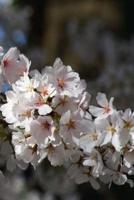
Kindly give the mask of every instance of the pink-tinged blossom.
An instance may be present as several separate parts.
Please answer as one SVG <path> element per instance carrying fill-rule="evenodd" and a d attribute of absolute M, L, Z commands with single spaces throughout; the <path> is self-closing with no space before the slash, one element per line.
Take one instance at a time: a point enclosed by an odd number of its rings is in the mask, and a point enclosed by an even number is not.
<path fill-rule="evenodd" d="M 43 146 L 44 146 L 48 145 L 49 141 L 53 141 L 54 139 L 53 135 L 55 130 L 54 122 L 53 121 L 51 117 L 47 116 L 42 116 L 44 117 L 39 116 L 38 118 L 32 121 L 30 127 L 30 131 L 33 137 L 36 141 L 38 145 Z"/>
<path fill-rule="evenodd" d="M 89 128 L 88 132 L 80 137 L 79 144 L 80 148 L 81 148 L 85 151 L 83 152 L 90 153 L 91 153 L 95 147 L 101 146 L 100 145 L 104 137 L 100 130 L 99 130 L 96 125 L 95 127 L 95 124 L 92 122 L 89 123 Z"/>
<path fill-rule="evenodd" d="M 72 112 L 68 111 L 64 114 L 63 114 L 60 120 L 60 135 L 64 138 L 62 139 L 66 142 L 73 142 L 75 138 L 80 138 L 80 135 L 84 133 L 88 132 L 90 124 L 88 120 L 84 119 L 80 112 L 78 111 Z"/>
<path fill-rule="evenodd" d="M 68 175 L 78 183 L 90 182 L 93 187 L 97 189 L 99 188 L 98 180 L 110 185 L 112 182 L 118 185 L 122 185 L 127 182 L 133 187 L 133 181 L 128 179 L 128 175 L 134 174 L 134 113 L 130 108 L 123 111 L 116 110 L 113 105 L 113 96 L 109 101 L 104 93 L 98 93 L 96 98 L 98 106 L 89 106 L 91 96 L 86 90 L 86 85 L 85 81 L 81 80 L 78 73 L 74 72 L 70 66 L 65 66 L 60 59 L 56 59 L 53 67 L 46 67 L 41 73 L 36 70 L 29 73 L 30 62 L 24 55 L 20 54 L 17 48 L 12 48 L 2 57 L 0 72 L 0 93 L 2 90 L 3 84 L 5 81 L 11 84 L 11 90 L 5 93 L 6 102 L 1 104 L 0 109 L 2 113 L 1 122 L 5 120 L 8 126 L 5 134 L 10 130 L 11 137 L 7 137 L 7 135 L 1 136 L 7 139 L 12 151 L 9 156 L 5 140 L 3 141 L 3 145 L 0 145 L 0 153 L 5 159 L 8 170 L 13 170 L 17 164 L 22 163 L 22 168 L 24 168 L 30 163 L 35 167 L 43 160 L 47 158 L 50 162 L 52 166 L 65 166 L 69 168 Z M 0 57 L 3 53 L 0 48 Z M 4 100 L 4 96 L 1 95 L 2 101 Z M 11 141 L 13 146 L 10 145 Z"/>
<path fill-rule="evenodd" d="M 23 93 L 24 97 L 29 99 L 29 101 L 31 97 L 32 99 L 36 94 L 36 92 L 35 91 L 39 84 L 39 81 L 38 81 L 34 79 L 30 79 L 28 75 L 26 74 L 23 75 L 25 76 L 19 77 L 21 78 L 14 83 L 16 84 L 13 84 L 13 88 L 16 92 Z"/>
<path fill-rule="evenodd" d="M 13 123 L 19 126 L 22 123 L 28 119 L 32 118 L 33 116 L 34 109 L 33 108 L 31 102 L 29 102 L 25 97 L 21 95 L 23 94 L 18 94 L 13 91 L 8 91 L 7 93 L 6 91 L 7 103 L 3 104 L 0 109 L 1 110 L 4 117 L 5 117 L 5 121 L 12 124 Z"/>
<path fill-rule="evenodd" d="M 54 85 L 50 83 L 47 76 L 44 72 L 43 70 L 41 74 L 38 70 L 34 70 L 30 72 L 30 77 L 31 75 L 32 79 L 37 80 L 35 81 L 39 82 L 39 84 L 37 88 L 37 90 L 40 94 L 43 99 L 46 100 L 47 100 L 48 97 L 52 98 L 52 97 L 56 95 L 56 91 L 54 86 L 52 86 Z"/>
<path fill-rule="evenodd" d="M 105 94 L 103 93 L 98 93 L 97 97 L 96 98 L 97 102 L 100 107 L 92 106 L 89 107 L 89 111 L 90 111 L 92 115 L 96 117 L 96 119 L 102 119 L 106 118 L 114 112 L 113 103 L 114 98 L 112 97 L 108 103 L 108 101 Z"/>
<path fill-rule="evenodd" d="M 29 60 L 22 54 L 21 55 L 19 51 L 15 46 L 14 48 L 10 48 L 6 54 L 4 56 L 1 62 L 3 73 L 5 77 L 6 80 L 11 84 L 18 80 L 21 77 L 19 76 L 23 76 L 24 72 L 27 73 L 29 70 L 29 68 L 31 64 Z"/>
<path fill-rule="evenodd" d="M 52 110 L 51 106 L 48 105 L 45 99 L 44 100 L 42 96 L 41 98 L 41 95 L 37 93 L 35 93 L 34 96 L 31 101 L 32 105 L 33 108 L 37 110 L 38 110 L 39 115 L 46 115 L 52 112 Z"/>
<path fill-rule="evenodd" d="M 66 156 L 65 149 L 63 144 L 56 145 L 49 143 L 48 144 L 44 149 L 44 147 L 41 147 L 39 152 L 40 158 L 39 162 L 41 162 L 43 160 L 47 157 L 50 162 L 52 166 L 60 166 L 64 164 L 66 160 Z"/>
<path fill-rule="evenodd" d="M 103 140 L 101 144 L 100 145 L 102 146 L 106 144 L 111 143 L 117 151 L 121 151 L 121 149 L 125 147 L 129 140 L 130 136 L 128 132 L 128 130 L 123 127 L 123 122 L 121 118 L 120 113 L 114 113 L 114 114 L 110 116 L 106 119 L 96 120 L 96 124 L 99 129 L 102 133 L 103 137 Z"/>
<path fill-rule="evenodd" d="M 53 84 L 58 94 L 65 95 L 72 97 L 77 97 L 81 90 L 81 88 L 79 89 L 78 85 L 80 84 L 80 80 L 79 75 L 75 72 L 73 72 L 71 67 L 63 65 L 62 61 L 58 58 L 57 58 L 55 62 L 53 67 L 47 67 L 45 70 L 46 75 L 48 76 L 48 80 Z"/>
<path fill-rule="evenodd" d="M 54 108 L 55 112 L 56 112 L 61 115 L 69 110 L 74 111 L 78 108 L 76 107 L 78 107 L 76 101 L 75 103 L 75 99 L 72 98 L 67 96 L 57 95 L 57 96 L 53 98 L 52 103 L 52 107 Z"/>
<path fill-rule="evenodd" d="M 34 142 L 35 142 L 33 138 L 32 140 L 30 135 L 26 135 L 22 132 L 18 131 L 12 133 L 12 143 L 14 146 L 15 154 L 17 159 L 20 160 L 24 161 L 26 163 L 33 163 L 34 165 L 36 158 L 37 160 L 37 148 Z M 33 141 L 32 143 L 29 141 Z"/>
<path fill-rule="evenodd" d="M 48 83 L 47 79 L 43 80 L 42 80 L 37 88 L 37 90 L 40 94 L 44 100 L 46 100 L 50 97 L 51 98 L 56 95 L 56 91 L 53 85 L 49 83 Z"/>
<path fill-rule="evenodd" d="M 51 145 L 48 147 L 48 156 L 47 154 L 48 159 L 50 162 L 52 166 L 60 166 L 64 164 L 65 158 L 64 147 L 63 145 L 55 146 L 55 147 Z"/>
<path fill-rule="evenodd" d="M 2 114 L 5 118 L 5 121 L 8 123 L 15 123 L 17 120 L 15 116 L 14 117 L 13 109 L 14 105 L 18 103 L 18 99 L 16 94 L 12 91 L 7 91 L 9 92 L 6 92 L 7 103 L 3 104 L 0 108 L 1 112 L 2 110 Z"/>

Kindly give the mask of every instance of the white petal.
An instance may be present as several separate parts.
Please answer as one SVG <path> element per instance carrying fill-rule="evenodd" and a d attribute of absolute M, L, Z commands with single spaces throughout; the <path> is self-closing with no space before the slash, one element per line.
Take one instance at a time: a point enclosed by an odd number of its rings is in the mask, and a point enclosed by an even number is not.
<path fill-rule="evenodd" d="M 60 120 L 60 123 L 63 124 L 67 124 L 69 122 L 71 114 L 70 111 L 68 111 L 64 114 L 63 114 Z"/>
<path fill-rule="evenodd" d="M 40 115 L 46 115 L 50 113 L 51 111 L 52 113 L 52 109 L 49 105 L 45 104 L 41 106 L 40 106 L 38 110 Z"/>
<path fill-rule="evenodd" d="M 117 133 L 115 133 L 112 138 L 112 145 L 115 147 L 116 151 L 120 151 L 122 147 L 121 144 L 119 137 L 119 134 Z"/>
<path fill-rule="evenodd" d="M 104 114 L 104 109 L 94 106 L 90 106 L 89 109 L 89 113 L 90 111 L 92 115 L 96 117 L 100 116 Z"/>
<path fill-rule="evenodd" d="M 96 140 L 95 143 L 92 138 L 92 136 L 90 133 L 81 137 L 79 142 L 80 148 L 81 148 L 86 152 L 90 153 L 92 151 L 96 144 Z"/>
<path fill-rule="evenodd" d="M 98 93 L 96 98 L 98 105 L 101 105 L 99 106 L 104 107 L 108 105 L 108 101 L 105 94 L 103 93 Z"/>

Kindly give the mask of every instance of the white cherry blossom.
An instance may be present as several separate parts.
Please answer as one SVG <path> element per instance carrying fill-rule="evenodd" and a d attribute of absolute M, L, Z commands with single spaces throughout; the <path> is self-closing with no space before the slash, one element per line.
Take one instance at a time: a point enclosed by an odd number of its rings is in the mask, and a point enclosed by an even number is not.
<path fill-rule="evenodd" d="M 89 153 L 93 151 L 91 150 L 95 149 L 93 148 L 99 146 L 101 143 L 103 139 L 103 135 L 99 129 L 97 129 L 97 128 L 93 122 L 90 122 L 89 126 L 89 130 L 88 133 L 85 134 L 81 136 L 79 141 L 80 149 L 81 147 L 84 151 L 85 152 Z"/>
<path fill-rule="evenodd" d="M 75 72 L 73 72 L 71 67 L 63 65 L 62 61 L 58 58 L 57 58 L 54 63 L 54 66 L 52 67 L 47 67 L 45 70 L 46 73 L 50 82 L 51 83 L 53 84 L 58 94 L 66 95 L 69 96 L 74 97 L 72 96 L 77 97 L 81 90 L 81 89 L 78 88 L 80 81 L 79 75 Z"/>
<path fill-rule="evenodd" d="M 43 146 L 44 146 L 48 145 L 49 141 L 55 140 L 54 139 L 54 134 L 53 136 L 55 129 L 54 123 L 51 117 L 47 116 L 42 116 L 44 117 L 39 116 L 39 117 L 31 122 L 30 129 L 31 134 L 36 141 L 38 145 Z"/>
<path fill-rule="evenodd" d="M 26 135 L 22 132 L 13 132 L 12 135 L 12 142 L 14 146 L 15 154 L 17 159 L 20 160 L 24 161 L 26 163 L 31 163 L 29 162 L 33 163 L 32 162 L 34 163 L 34 159 L 38 158 L 37 157 L 37 149 L 36 144 L 32 142 L 33 143 L 29 142 L 29 140 L 31 141 L 31 137 L 30 135 Z M 33 139 L 32 139 L 33 142 L 35 140 Z"/>
<path fill-rule="evenodd" d="M 102 145 L 103 145 L 107 144 L 111 142 L 111 143 L 117 151 L 120 151 L 128 142 L 130 137 L 128 132 L 123 126 L 123 122 L 119 113 L 114 113 L 114 114 L 110 116 L 106 119 L 96 120 L 96 124 L 104 136 L 104 138 L 101 144 Z"/>
<path fill-rule="evenodd" d="M 105 94 L 103 93 L 98 93 L 96 98 L 97 102 L 100 107 L 92 106 L 89 107 L 89 111 L 90 111 L 92 115 L 96 117 L 96 119 L 101 119 L 106 118 L 114 112 L 113 103 L 114 98 L 112 97 L 108 103 L 108 101 Z"/>
<path fill-rule="evenodd" d="M 97 177 L 98 177 L 103 174 L 103 167 L 104 167 L 101 155 L 102 154 L 98 153 L 100 152 L 94 149 L 90 154 L 85 156 L 84 159 L 83 164 L 84 166 L 88 166 L 92 168 L 91 171 L 92 176 Z"/>
<path fill-rule="evenodd" d="M 18 92 L 21 93 L 23 93 L 25 97 L 27 97 L 29 99 L 34 97 L 34 95 L 36 95 L 35 89 L 38 87 L 39 83 L 38 81 L 34 79 L 30 79 L 28 75 L 26 74 L 23 75 L 25 76 L 19 77 L 21 78 L 14 83 L 16 84 L 13 84 L 13 89 Z"/>
<path fill-rule="evenodd" d="M 21 55 L 19 51 L 15 46 L 14 48 L 10 48 L 6 54 L 4 56 L 1 62 L 3 71 L 3 73 L 8 83 L 9 82 L 11 84 L 18 80 L 20 76 L 23 76 L 24 72 L 28 72 L 29 70 L 29 68 L 31 64 L 29 60 L 22 54 Z"/>
<path fill-rule="evenodd" d="M 80 138 L 80 135 L 85 132 L 89 132 L 88 131 L 90 124 L 88 121 L 89 120 L 83 119 L 83 117 L 79 111 L 77 111 L 70 113 L 72 112 L 68 111 L 64 114 L 63 114 L 60 120 L 60 135 L 64 138 L 62 139 L 66 142 L 73 142 L 73 139 L 76 138 Z"/>
<path fill-rule="evenodd" d="M 131 110 L 131 108 L 130 110 L 129 108 L 125 110 L 123 114 L 122 118 L 126 124 L 127 129 L 128 128 L 132 128 L 134 125 L 134 114 Z"/>
<path fill-rule="evenodd" d="M 87 110 L 89 106 L 91 98 L 91 95 L 87 92 L 82 93 L 79 97 L 80 101 L 79 99 L 79 107 L 83 110 Z"/>
<path fill-rule="evenodd" d="M 54 107 L 55 111 L 56 112 L 61 115 L 69 110 L 74 111 L 77 109 L 77 105 L 74 99 L 70 97 L 66 96 L 58 95 L 54 97 L 52 101 L 52 106 Z"/>
<path fill-rule="evenodd" d="M 64 146 L 63 145 L 55 146 L 55 147 L 51 145 L 48 147 L 48 153 L 47 157 L 48 155 L 48 160 L 49 160 L 52 166 L 60 166 L 64 164 L 65 158 Z"/>
<path fill-rule="evenodd" d="M 16 166 L 20 166 L 23 170 L 30 163 L 35 168 L 39 163 L 45 159 L 49 161 L 52 166 L 64 166 L 68 171 L 68 175 L 78 184 L 88 182 L 97 190 L 99 187 L 98 180 L 111 186 L 112 182 L 120 186 L 128 182 L 132 187 L 134 182 L 127 177 L 134 174 L 134 113 L 130 108 L 124 111 L 116 109 L 113 105 L 113 96 L 109 101 L 104 93 L 98 93 L 96 98 L 98 106 L 90 105 L 91 96 L 86 90 L 86 84 L 84 80 L 80 80 L 79 74 L 73 71 L 70 66 L 65 66 L 59 58 L 54 62 L 54 66 L 46 67 L 40 73 L 37 69 L 29 73 L 30 61 L 15 48 L 12 48 L 4 55 L 0 48 L 0 57 L 1 61 L 0 72 L 0 83 L 1 101 L 0 110 L 2 115 L 0 118 L 0 159 L 3 160 L 8 170 L 12 171 Z M 3 85 L 8 82 L 11 89 L 3 94 Z"/>
<path fill-rule="evenodd" d="M 33 116 L 34 108 L 32 107 L 32 103 L 27 100 L 22 94 L 18 94 L 12 91 L 8 91 L 6 94 L 7 99 L 7 103 L 1 106 L 0 110 L 1 110 L 3 115 L 5 118 L 6 122 L 11 123 L 11 124 L 14 123 L 14 125 L 19 126 L 26 121 L 28 122 L 27 119 L 30 121 L 31 120 Z"/>
<path fill-rule="evenodd" d="M 88 167 L 84 167 L 78 164 L 73 164 L 68 170 L 68 176 L 76 182 L 76 183 L 81 184 L 86 182 L 90 182 L 90 183 L 95 190 L 96 188 L 96 190 L 100 188 L 100 186 L 98 182 L 91 176 L 90 175 L 90 171 Z"/>

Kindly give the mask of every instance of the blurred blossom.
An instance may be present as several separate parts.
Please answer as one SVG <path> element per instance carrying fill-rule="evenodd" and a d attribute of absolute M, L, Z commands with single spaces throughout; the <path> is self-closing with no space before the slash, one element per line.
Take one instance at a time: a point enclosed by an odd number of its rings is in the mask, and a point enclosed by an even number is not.
<path fill-rule="evenodd" d="M 41 199 L 38 193 L 34 191 L 29 192 L 25 197 L 25 200 L 41 200 Z"/>
<path fill-rule="evenodd" d="M 54 197 L 51 193 L 47 192 L 44 196 L 42 200 L 54 200 Z"/>
<path fill-rule="evenodd" d="M 13 0 L 0 0 L 0 4 L 4 5 L 8 5 L 12 3 Z"/>

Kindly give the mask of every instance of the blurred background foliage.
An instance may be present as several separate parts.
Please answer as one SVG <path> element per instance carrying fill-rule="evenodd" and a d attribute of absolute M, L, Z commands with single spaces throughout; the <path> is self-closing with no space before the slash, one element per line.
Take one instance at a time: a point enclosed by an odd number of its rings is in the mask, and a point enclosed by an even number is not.
<path fill-rule="evenodd" d="M 98 91 L 106 92 L 110 96 L 115 96 L 115 105 L 119 108 L 125 108 L 129 107 L 134 108 L 134 94 L 133 90 L 134 86 L 134 27 L 133 23 L 134 15 L 134 1 L 130 0 L 0 0 L 0 44 L 6 49 L 12 46 L 16 46 L 32 60 L 32 68 L 42 69 L 46 65 L 52 65 L 56 57 L 62 58 L 65 64 L 70 64 L 75 70 L 79 72 L 82 78 L 86 79 L 88 86 L 88 90 L 94 97 Z M 101 199 L 112 200 L 132 198 L 134 194 L 133 190 L 125 186 L 122 187 L 112 186 L 110 190 L 103 186 L 101 190 L 96 192 L 87 184 L 76 187 L 73 183 L 67 180 L 64 170 L 55 169 L 51 169 L 48 163 L 40 165 L 35 175 L 32 168 L 28 168 L 26 172 L 17 171 L 16 175 L 10 175 L 10 183 L 9 186 L 2 186 L 0 190 L 0 199 L 3 200 L 24 200 L 54 200 L 56 199 L 75 200 Z M 4 192 L 8 190 L 8 194 Z M 12 189 L 10 184 L 13 185 Z"/>

